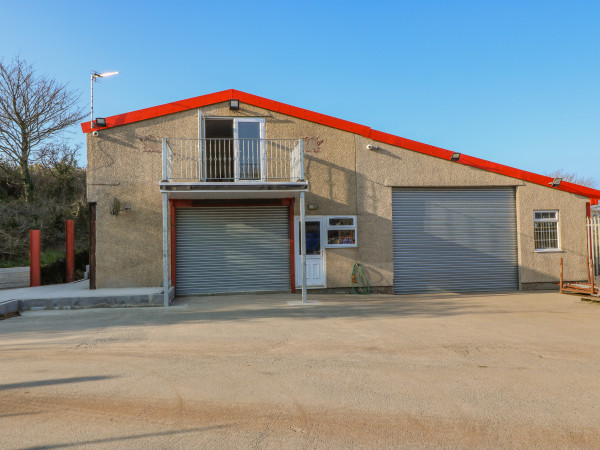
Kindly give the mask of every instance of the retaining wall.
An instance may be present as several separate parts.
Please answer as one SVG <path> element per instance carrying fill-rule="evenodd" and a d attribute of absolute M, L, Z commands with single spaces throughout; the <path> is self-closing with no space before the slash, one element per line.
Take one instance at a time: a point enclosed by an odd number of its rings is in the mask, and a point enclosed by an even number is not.
<path fill-rule="evenodd" d="M 13 268 L 6 268 L 0 269 L 0 289 L 13 288 L 28 287 L 30 283 L 30 267 L 15 267 Z"/>

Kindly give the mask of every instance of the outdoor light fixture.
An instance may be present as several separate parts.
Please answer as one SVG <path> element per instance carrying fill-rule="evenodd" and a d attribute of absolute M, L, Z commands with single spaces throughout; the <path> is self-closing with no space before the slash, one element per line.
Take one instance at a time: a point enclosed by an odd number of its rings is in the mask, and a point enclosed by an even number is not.
<path fill-rule="evenodd" d="M 231 100 L 230 103 L 230 109 L 233 110 L 238 110 L 239 108 L 239 100 Z"/>
<path fill-rule="evenodd" d="M 122 208 L 121 207 L 121 202 L 115 197 L 109 207 L 110 207 L 110 214 L 113 215 L 118 216 L 121 211 L 125 211 L 127 212 L 131 211 L 131 207 L 130 206 L 126 206 Z"/>
<path fill-rule="evenodd" d="M 99 78 L 107 77 L 110 76 L 118 74 L 120 72 L 111 72 L 99 73 L 95 71 L 94 70 L 91 74 L 91 107 L 90 122 L 91 128 L 95 128 L 95 123 L 93 119 L 93 90 L 94 82 Z M 103 125 L 98 124 L 98 126 L 106 126 L 106 125 L 105 121 Z"/>
<path fill-rule="evenodd" d="M 562 178 L 558 177 L 556 178 L 554 178 L 553 181 L 549 183 L 552 187 L 556 187 L 560 186 L 561 182 L 562 182 Z"/>
<path fill-rule="evenodd" d="M 96 118 L 95 123 L 96 127 L 106 127 L 106 119 L 104 118 Z"/>
<path fill-rule="evenodd" d="M 459 160 L 461 155 L 461 153 L 453 153 L 451 156 L 450 160 L 455 162 Z"/>

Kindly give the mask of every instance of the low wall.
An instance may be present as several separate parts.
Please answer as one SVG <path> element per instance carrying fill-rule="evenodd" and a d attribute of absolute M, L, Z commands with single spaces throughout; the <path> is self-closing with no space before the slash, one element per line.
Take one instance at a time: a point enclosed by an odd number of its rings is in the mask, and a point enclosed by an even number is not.
<path fill-rule="evenodd" d="M 28 287 L 30 284 L 30 267 L 15 267 L 13 268 L 6 268 L 0 269 L 0 289 L 13 288 Z"/>

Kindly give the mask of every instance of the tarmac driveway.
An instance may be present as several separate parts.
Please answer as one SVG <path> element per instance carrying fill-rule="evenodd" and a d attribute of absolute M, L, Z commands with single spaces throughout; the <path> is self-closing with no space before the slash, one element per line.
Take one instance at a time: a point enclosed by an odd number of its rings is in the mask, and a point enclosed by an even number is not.
<path fill-rule="evenodd" d="M 311 296 L 320 305 L 294 306 L 286 303 L 299 297 L 287 295 L 182 298 L 170 309 L 154 308 L 27 312 L 21 317 L 0 321 L 0 423 L 2 448 L 156 448 L 227 447 L 258 448 L 421 447 L 600 447 L 600 305 L 581 302 L 579 298 L 553 293 L 518 293 L 487 296 Z"/>

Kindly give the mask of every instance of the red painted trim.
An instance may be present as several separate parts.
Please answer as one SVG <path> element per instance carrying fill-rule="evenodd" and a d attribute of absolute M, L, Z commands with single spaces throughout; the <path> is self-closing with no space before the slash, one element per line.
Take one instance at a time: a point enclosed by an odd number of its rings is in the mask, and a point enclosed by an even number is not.
<path fill-rule="evenodd" d="M 586 204 L 586 216 L 587 218 L 591 218 L 591 204 L 592 203 L 588 202 Z"/>
<path fill-rule="evenodd" d="M 294 204 L 295 198 L 290 198 L 291 202 L 289 206 L 289 225 L 290 247 L 290 265 L 291 287 L 291 293 L 294 294 L 296 293 L 295 272 L 295 241 L 294 218 Z"/>
<path fill-rule="evenodd" d="M 598 205 L 599 203 L 600 198 L 599 200 L 599 198 L 591 198 L 590 201 L 591 206 Z"/>
<path fill-rule="evenodd" d="M 41 230 L 30 230 L 30 287 L 41 286 Z"/>
<path fill-rule="evenodd" d="M 254 206 L 289 206 L 293 199 L 294 198 L 284 198 L 280 199 L 260 199 L 238 200 L 201 200 L 179 199 L 171 199 L 174 208 L 199 207 L 231 207 Z"/>
<path fill-rule="evenodd" d="M 66 253 L 65 256 L 66 278 L 66 283 L 72 283 L 74 280 L 74 266 L 75 256 L 74 233 L 74 221 L 71 219 L 67 219 L 65 222 L 65 249 Z"/>
<path fill-rule="evenodd" d="M 241 102 L 345 131 L 357 134 L 375 141 L 400 147 L 449 161 L 453 151 L 433 146 L 372 129 L 369 127 L 279 102 L 236 90 L 230 89 L 144 109 L 105 118 L 108 126 L 94 130 L 100 130 L 133 123 L 218 103 L 237 98 Z M 456 163 L 469 166 L 549 187 L 553 178 L 514 168 L 463 154 Z M 563 181 L 557 189 L 590 198 L 593 205 L 598 203 L 600 196 L 600 190 L 592 189 Z M 81 123 L 83 133 L 88 133 L 92 131 L 89 121 Z"/>
<path fill-rule="evenodd" d="M 170 199 L 170 211 L 171 221 L 170 225 L 171 237 L 171 286 L 176 287 L 176 233 L 175 210 L 174 201 Z"/>
<path fill-rule="evenodd" d="M 225 101 L 232 98 L 231 89 L 174 102 L 112 116 L 106 118 L 107 127 L 96 128 L 92 129 L 89 121 L 81 123 L 82 133 L 88 133 L 92 131 L 99 131 L 103 129 L 110 128 L 150 119 L 167 115 Z"/>

